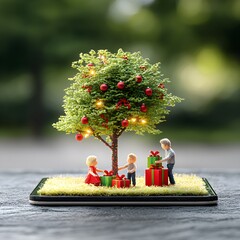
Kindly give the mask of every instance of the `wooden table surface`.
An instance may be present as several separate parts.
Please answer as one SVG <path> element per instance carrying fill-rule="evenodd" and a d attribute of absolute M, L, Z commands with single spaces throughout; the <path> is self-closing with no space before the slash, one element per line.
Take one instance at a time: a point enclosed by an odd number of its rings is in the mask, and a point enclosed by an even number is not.
<path fill-rule="evenodd" d="M 198 172 L 198 175 L 207 178 L 219 196 L 219 203 L 217 206 L 205 207 L 121 207 L 117 206 L 111 207 L 45 207 L 33 206 L 28 203 L 28 198 L 30 193 L 40 180 L 42 178 L 57 175 L 56 173 L 34 173 L 24 172 L 16 173 L 6 172 L 0 174 L 0 239 L 46 240 L 49 239 L 105 239 L 127 239 L 173 239 L 184 240 L 189 239 L 193 240 L 200 239 L 240 239 L 240 172 L 227 173 L 219 172 Z"/>

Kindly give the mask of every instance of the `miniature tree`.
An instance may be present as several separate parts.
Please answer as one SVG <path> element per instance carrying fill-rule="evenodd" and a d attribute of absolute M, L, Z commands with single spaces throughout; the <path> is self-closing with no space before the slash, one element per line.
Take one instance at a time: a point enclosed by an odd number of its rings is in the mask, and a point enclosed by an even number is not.
<path fill-rule="evenodd" d="M 164 84 L 170 81 L 163 79 L 159 67 L 160 63 L 150 64 L 148 59 L 144 59 L 139 52 L 131 53 L 119 49 L 117 53 L 112 53 L 106 50 L 100 50 L 96 52 L 92 49 L 89 54 L 80 54 L 80 59 L 72 64 L 72 68 L 77 68 L 78 72 L 74 77 L 69 79 L 73 82 L 65 91 L 64 102 L 63 106 L 66 115 L 60 117 L 58 122 L 52 125 L 57 129 L 69 133 L 76 133 L 76 139 L 80 141 L 84 138 L 91 135 L 103 142 L 112 152 L 112 169 L 115 175 L 118 171 L 118 139 L 124 131 L 133 131 L 137 134 L 149 133 L 154 134 L 161 133 L 155 126 L 164 121 L 165 117 L 169 112 L 168 106 L 174 107 L 175 103 L 182 100 L 168 92 Z"/>

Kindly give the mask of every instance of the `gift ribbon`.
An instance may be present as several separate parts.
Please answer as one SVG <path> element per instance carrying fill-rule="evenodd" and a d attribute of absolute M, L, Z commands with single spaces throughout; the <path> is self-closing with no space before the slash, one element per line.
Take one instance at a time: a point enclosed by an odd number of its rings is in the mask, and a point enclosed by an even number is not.
<path fill-rule="evenodd" d="M 150 167 L 151 171 L 151 175 L 152 185 L 154 185 L 154 170 L 158 168 L 155 166 L 154 165 L 151 169 Z M 162 166 L 162 185 L 164 185 L 164 170 Z"/>
<path fill-rule="evenodd" d="M 118 180 L 122 180 L 126 177 L 125 176 L 123 173 L 121 176 L 117 174 L 115 179 Z"/>
<path fill-rule="evenodd" d="M 123 186 L 126 187 L 126 180 L 128 180 L 123 173 L 120 177 L 117 173 L 115 180 L 114 178 L 114 180 L 123 181 Z"/>
<path fill-rule="evenodd" d="M 128 100 L 124 98 L 122 99 L 120 99 L 116 105 L 116 109 L 120 109 L 118 108 L 121 107 L 123 105 L 129 108 L 128 109 L 132 108 L 131 107 L 131 106 Z"/>
<path fill-rule="evenodd" d="M 150 168 L 153 169 L 164 168 L 159 166 L 161 165 L 156 165 L 152 164 L 151 163 Z"/>
<path fill-rule="evenodd" d="M 159 151 L 150 151 L 150 156 L 155 156 L 153 157 L 159 156 Z"/>
<path fill-rule="evenodd" d="M 152 185 L 154 185 L 154 169 L 152 169 L 151 172 L 152 181 Z"/>
<path fill-rule="evenodd" d="M 104 170 L 104 176 L 112 176 L 113 175 L 113 171 L 112 170 L 110 171 Z"/>

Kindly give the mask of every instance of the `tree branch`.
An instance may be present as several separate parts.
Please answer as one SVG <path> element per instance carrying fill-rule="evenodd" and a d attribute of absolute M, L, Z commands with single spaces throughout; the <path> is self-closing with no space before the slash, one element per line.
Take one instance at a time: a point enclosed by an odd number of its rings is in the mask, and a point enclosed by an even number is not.
<path fill-rule="evenodd" d="M 94 136 L 100 140 L 101 141 L 107 146 L 111 149 L 112 149 L 112 146 L 108 143 L 99 135 L 92 134 L 94 135 L 92 136 Z"/>
<path fill-rule="evenodd" d="M 125 128 L 122 128 L 117 134 L 118 138 L 125 130 Z"/>
<path fill-rule="evenodd" d="M 101 141 L 107 146 L 111 149 L 112 149 L 112 146 L 99 135 L 95 134 L 95 133 L 94 129 L 90 126 L 89 127 L 91 130 L 93 134 L 93 136 L 97 138 Z"/>

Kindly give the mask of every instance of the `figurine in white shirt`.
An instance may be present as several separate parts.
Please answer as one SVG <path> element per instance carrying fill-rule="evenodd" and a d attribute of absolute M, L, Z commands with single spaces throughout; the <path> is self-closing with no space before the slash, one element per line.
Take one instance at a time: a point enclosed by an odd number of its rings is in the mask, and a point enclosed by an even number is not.
<path fill-rule="evenodd" d="M 136 167 L 135 163 L 137 159 L 137 156 L 135 154 L 131 153 L 128 156 L 127 162 L 129 162 L 123 166 L 118 168 L 118 170 L 121 170 L 127 168 L 128 172 L 127 173 L 127 177 L 130 181 L 131 183 L 131 180 L 134 187 L 136 184 Z"/>

